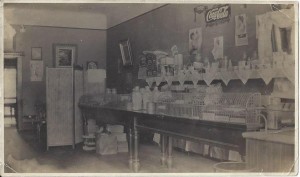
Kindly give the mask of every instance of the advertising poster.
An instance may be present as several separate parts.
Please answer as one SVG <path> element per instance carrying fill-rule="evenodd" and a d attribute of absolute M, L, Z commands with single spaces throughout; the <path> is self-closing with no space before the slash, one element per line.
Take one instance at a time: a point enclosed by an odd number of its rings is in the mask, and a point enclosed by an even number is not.
<path fill-rule="evenodd" d="M 223 36 L 219 36 L 219 37 L 214 38 L 214 47 L 212 51 L 212 53 L 214 57 L 215 60 L 223 58 Z"/>
<path fill-rule="evenodd" d="M 193 28 L 195 29 L 190 29 L 189 32 L 189 50 L 190 54 L 197 54 L 195 53 L 200 52 L 202 44 L 202 32 L 201 28 Z"/>
<path fill-rule="evenodd" d="M 30 80 L 33 81 L 42 81 L 43 79 L 43 72 L 44 72 L 43 70 L 44 66 L 43 68 L 43 63 L 42 59 L 41 61 L 36 60 L 32 60 L 31 62 L 30 60 L 30 67 L 31 75 Z"/>
<path fill-rule="evenodd" d="M 248 39 L 247 28 L 246 15 L 244 14 L 239 15 L 235 16 L 235 45 L 238 46 L 248 45 Z"/>

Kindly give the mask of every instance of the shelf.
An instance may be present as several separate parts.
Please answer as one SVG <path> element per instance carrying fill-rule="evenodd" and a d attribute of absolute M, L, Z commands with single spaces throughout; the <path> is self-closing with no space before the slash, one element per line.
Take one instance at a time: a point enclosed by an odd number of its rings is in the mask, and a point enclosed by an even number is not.
<path fill-rule="evenodd" d="M 277 68 L 254 69 L 244 70 L 219 71 L 213 71 L 206 73 L 198 73 L 195 71 L 187 71 L 186 74 L 182 74 L 174 76 L 170 76 L 152 77 L 146 78 L 145 81 L 149 84 L 147 85 L 151 85 L 155 82 L 157 86 L 161 83 L 166 82 L 170 85 L 175 82 L 190 81 L 194 83 L 195 85 L 199 81 L 205 81 L 207 85 L 211 85 L 209 84 L 214 80 L 221 80 L 227 85 L 230 80 L 241 80 L 244 84 L 250 79 L 263 79 L 266 84 L 268 84 L 272 79 L 273 78 L 288 78 L 293 84 L 294 82 L 294 67 L 290 67 L 286 66 L 287 67 Z M 293 71 L 291 71 L 291 68 L 293 68 Z"/>

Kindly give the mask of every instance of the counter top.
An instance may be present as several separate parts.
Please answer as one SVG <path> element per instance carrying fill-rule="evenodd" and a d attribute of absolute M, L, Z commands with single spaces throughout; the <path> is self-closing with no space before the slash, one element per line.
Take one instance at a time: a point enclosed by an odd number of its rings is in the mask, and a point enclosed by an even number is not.
<path fill-rule="evenodd" d="M 295 144 L 295 129 L 293 128 L 284 128 L 286 129 L 276 130 L 268 130 L 267 132 L 263 131 L 249 132 L 244 132 L 242 135 L 244 138 L 262 140 L 267 141 L 293 145 Z"/>

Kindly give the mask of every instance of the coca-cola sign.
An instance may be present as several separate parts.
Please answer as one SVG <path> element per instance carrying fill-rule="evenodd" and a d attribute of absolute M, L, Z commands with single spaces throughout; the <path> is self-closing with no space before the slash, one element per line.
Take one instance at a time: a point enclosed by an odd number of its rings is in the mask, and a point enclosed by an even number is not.
<path fill-rule="evenodd" d="M 207 24 L 207 25 L 211 25 L 221 23 L 229 20 L 231 14 L 231 10 L 230 5 L 223 5 L 221 6 L 220 6 L 207 10 L 205 14 L 205 20 Z"/>

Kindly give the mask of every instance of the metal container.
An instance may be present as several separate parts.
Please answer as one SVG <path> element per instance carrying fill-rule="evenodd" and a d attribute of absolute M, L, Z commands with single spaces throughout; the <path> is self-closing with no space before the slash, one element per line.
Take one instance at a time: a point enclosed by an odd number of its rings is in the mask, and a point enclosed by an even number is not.
<path fill-rule="evenodd" d="M 268 129 L 270 129 L 277 130 L 281 128 L 280 125 L 280 119 L 278 115 L 278 111 L 274 110 L 268 110 L 268 124 L 267 122 Z"/>

